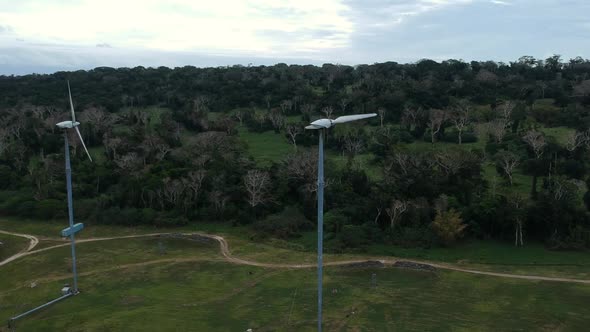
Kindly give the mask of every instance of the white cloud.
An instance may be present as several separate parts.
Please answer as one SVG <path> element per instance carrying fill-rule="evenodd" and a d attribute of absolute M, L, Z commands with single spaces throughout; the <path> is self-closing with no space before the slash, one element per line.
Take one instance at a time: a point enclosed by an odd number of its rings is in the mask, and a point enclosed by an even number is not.
<path fill-rule="evenodd" d="M 144 48 L 171 51 L 235 51 L 278 52 L 273 41 L 259 36 L 260 31 L 275 31 L 287 33 L 296 33 L 303 30 L 328 29 L 335 32 L 329 38 L 298 39 L 292 44 L 284 44 L 288 49 L 279 50 L 286 54 L 300 49 L 317 50 L 346 46 L 354 27 L 344 14 L 349 9 L 338 0 L 300 0 L 296 1 L 278 0 L 218 0 L 208 1 L 174 0 L 102 0 L 62 1 L 26 2 L 26 10 L 0 9 L 0 21 L 13 27 L 20 37 L 30 41 L 84 45 L 94 45 L 98 43 L 108 43 L 115 47 Z"/>
<path fill-rule="evenodd" d="M 496 0 L 491 0 L 490 2 L 497 5 L 510 6 L 513 4 L 506 1 Z"/>
<path fill-rule="evenodd" d="M 383 6 L 379 6 L 376 10 L 379 14 L 379 17 L 370 18 L 375 21 L 369 26 L 380 29 L 387 29 L 393 26 L 401 24 L 411 18 L 419 16 L 426 13 L 446 8 L 452 6 L 470 4 L 474 0 L 408 0 L 406 1 L 397 1 L 392 4 L 387 4 Z"/>

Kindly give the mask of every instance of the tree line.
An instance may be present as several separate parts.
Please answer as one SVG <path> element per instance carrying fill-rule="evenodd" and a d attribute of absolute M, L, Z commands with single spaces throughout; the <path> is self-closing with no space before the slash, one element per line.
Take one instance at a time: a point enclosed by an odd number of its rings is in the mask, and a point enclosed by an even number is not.
<path fill-rule="evenodd" d="M 327 133 L 326 149 L 345 157 L 344 166 L 327 159 L 326 220 L 327 245 L 333 250 L 362 247 L 376 242 L 410 246 L 452 245 L 463 238 L 492 238 L 510 241 L 519 247 L 529 240 L 542 241 L 552 248 L 584 248 L 590 245 L 588 177 L 588 153 L 590 145 L 590 61 L 578 57 L 565 62 L 558 55 L 541 60 L 526 55 L 511 63 L 424 60 L 411 64 L 386 63 L 352 66 L 326 64 L 320 67 L 278 64 L 273 66 L 200 68 L 96 68 L 90 71 L 60 72 L 49 75 L 0 76 L 0 214 L 48 219 L 66 217 L 62 134 L 54 124 L 68 118 L 66 80 L 70 80 L 86 141 L 98 162 L 86 162 L 76 137 L 71 137 L 77 217 L 91 223 L 176 225 L 203 220 L 224 220 L 251 225 L 261 236 L 291 237 L 314 228 L 317 166 L 316 133 L 303 131 L 304 125 L 320 116 L 333 118 L 343 114 L 376 112 L 378 117 L 362 124 L 337 127 Z M 255 162 L 239 133 L 262 133 L 273 131 L 292 146 L 292 152 L 266 166 Z"/>

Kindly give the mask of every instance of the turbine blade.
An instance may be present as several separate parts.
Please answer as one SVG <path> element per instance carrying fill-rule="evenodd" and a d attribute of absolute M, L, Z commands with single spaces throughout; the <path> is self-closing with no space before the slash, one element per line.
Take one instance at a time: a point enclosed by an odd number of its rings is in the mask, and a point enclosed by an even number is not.
<path fill-rule="evenodd" d="M 67 81 L 69 97 L 69 99 L 71 110 L 72 121 L 75 122 L 76 122 L 75 116 L 73 103 L 71 93 L 69 81 Z"/>
<path fill-rule="evenodd" d="M 354 115 L 340 116 L 331 122 L 335 124 L 342 123 L 359 120 L 367 118 L 369 118 L 377 116 L 377 114 L 375 113 L 371 113 L 369 114 L 360 114 Z"/>
<path fill-rule="evenodd" d="M 78 135 L 86 153 L 90 161 L 93 162 L 93 161 L 88 151 L 84 142 L 81 134 L 77 125 L 76 127 L 74 127 Z"/>

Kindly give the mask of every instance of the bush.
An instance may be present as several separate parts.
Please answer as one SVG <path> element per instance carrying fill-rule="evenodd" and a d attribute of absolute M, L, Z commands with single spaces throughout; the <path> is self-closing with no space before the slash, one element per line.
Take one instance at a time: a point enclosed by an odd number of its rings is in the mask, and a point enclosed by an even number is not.
<path fill-rule="evenodd" d="M 36 218 L 43 219 L 52 219 L 58 217 L 67 217 L 67 203 L 59 200 L 53 199 L 40 200 L 42 201 L 37 202 L 35 212 L 34 214 Z"/>
<path fill-rule="evenodd" d="M 24 217 L 33 217 L 36 207 L 36 202 L 30 198 L 33 196 L 30 192 L 26 191 L 15 192 L 11 191 L 0 192 L 0 213 L 7 215 L 17 216 Z"/>
<path fill-rule="evenodd" d="M 452 132 L 448 133 L 444 133 L 446 134 L 441 138 L 441 141 L 452 143 L 459 143 L 458 138 L 458 136 L 456 132 Z M 477 138 L 475 134 L 472 132 L 464 132 L 461 137 L 462 139 L 462 143 L 473 143 L 477 142 Z M 428 136 L 428 140 L 430 141 L 430 136 Z"/>
<path fill-rule="evenodd" d="M 296 207 L 287 207 L 280 213 L 272 215 L 262 220 L 257 221 L 254 225 L 254 228 L 260 237 L 273 236 L 281 239 L 285 239 L 299 235 L 301 231 L 311 228 L 312 224 Z"/>
<path fill-rule="evenodd" d="M 445 245 L 449 246 L 453 244 L 461 237 L 466 226 L 463 221 L 459 212 L 453 209 L 449 209 L 451 210 L 444 212 L 438 211 L 435 219 L 432 224 L 433 229 L 441 242 Z"/>

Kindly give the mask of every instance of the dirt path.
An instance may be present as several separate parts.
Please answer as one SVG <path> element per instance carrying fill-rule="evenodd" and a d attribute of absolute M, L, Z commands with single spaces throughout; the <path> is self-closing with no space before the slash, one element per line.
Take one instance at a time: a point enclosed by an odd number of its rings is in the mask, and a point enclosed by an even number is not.
<path fill-rule="evenodd" d="M 290 269 L 315 268 L 317 264 L 263 263 L 239 258 L 232 255 L 228 243 L 224 237 L 218 235 L 194 232 L 196 233 L 155 233 L 110 237 L 90 238 L 77 240 L 76 243 L 81 243 L 122 239 L 149 237 L 168 235 L 199 236 L 212 239 L 218 242 L 220 246 L 220 251 L 225 261 L 235 264 L 269 268 L 286 268 Z M 500 273 L 463 268 L 450 264 L 437 263 L 426 261 L 418 261 L 412 260 L 412 263 L 427 264 L 440 269 L 489 276 L 538 281 L 548 281 L 574 283 L 590 284 L 590 280 L 555 277 L 549 277 L 533 275 L 525 275 L 505 273 Z M 29 238 L 31 241 L 30 246 L 17 254 L 1 262 L 0 266 L 4 265 L 22 257 L 69 245 L 69 242 L 36 250 L 31 250 L 37 245 L 38 241 L 36 237 L 31 235 L 11 233 L 0 230 L 1 233 Z M 371 261 L 378 261 L 383 264 L 394 264 L 398 259 L 367 258 L 367 259 L 350 260 L 325 262 L 323 266 L 346 266 L 346 265 L 363 263 Z M 147 262 L 125 265 L 114 267 L 111 269 L 117 269 L 132 266 L 136 266 L 169 262 L 170 260 L 159 260 L 151 262 Z M 182 258 L 172 260 L 177 262 L 196 260 L 193 258 Z M 97 272 L 90 270 L 89 274 Z"/>
<path fill-rule="evenodd" d="M 34 236 L 26 234 L 22 234 L 4 231 L 0 230 L 0 233 L 14 236 L 21 237 L 29 239 L 29 243 L 28 247 L 22 250 L 18 253 L 14 255 L 9 257 L 2 261 L 0 261 L 0 267 L 25 255 L 33 249 L 39 242 L 38 238 Z"/>

